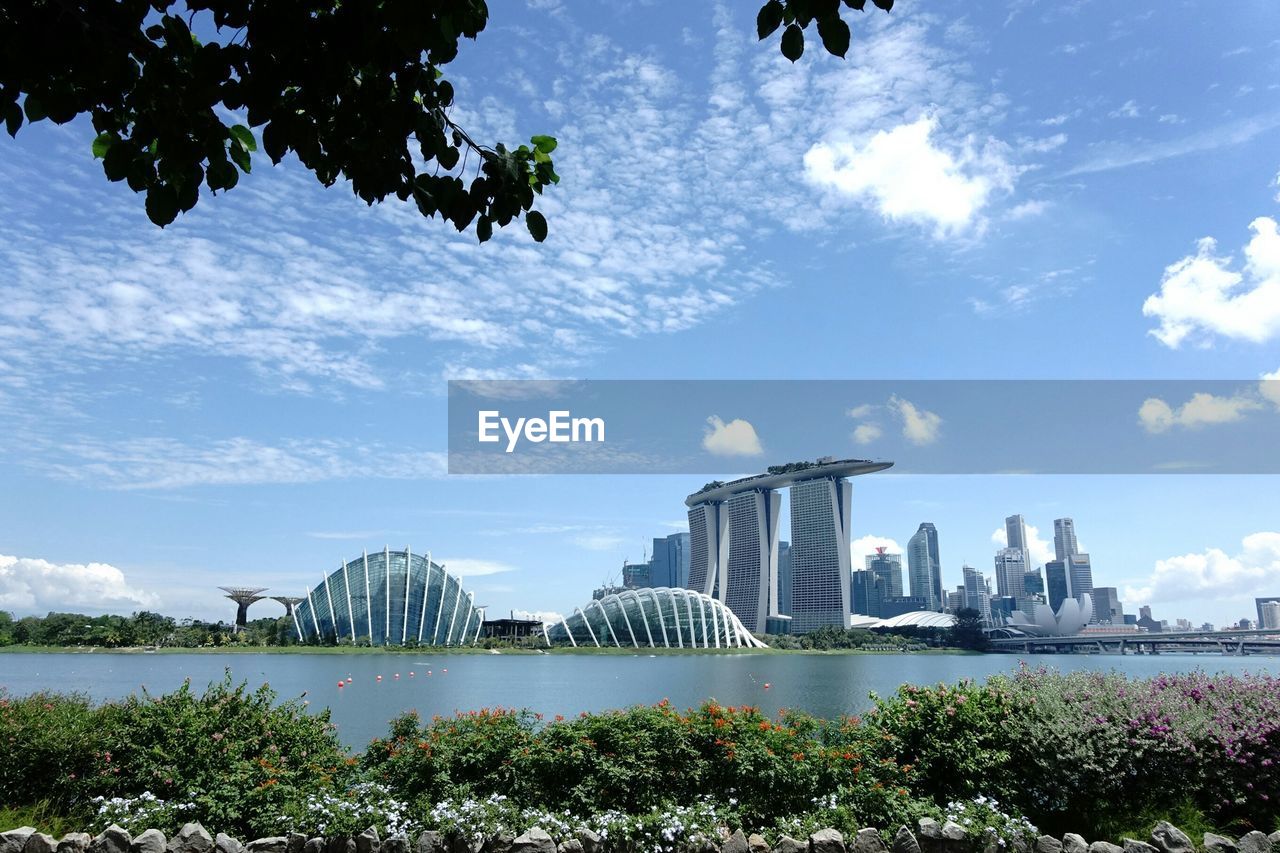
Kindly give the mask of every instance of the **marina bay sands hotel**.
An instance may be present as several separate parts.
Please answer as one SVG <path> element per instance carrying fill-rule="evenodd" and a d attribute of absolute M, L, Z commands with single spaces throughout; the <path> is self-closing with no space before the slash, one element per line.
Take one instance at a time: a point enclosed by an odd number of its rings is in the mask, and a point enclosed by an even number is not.
<path fill-rule="evenodd" d="M 781 503 L 780 489 L 790 488 L 791 563 L 792 573 L 790 633 L 802 634 L 827 625 L 845 628 L 849 625 L 851 572 L 850 507 L 852 487 L 846 478 L 888 469 L 894 463 L 824 458 L 814 462 L 802 462 L 768 468 L 766 473 L 728 482 L 712 482 L 687 498 L 691 557 L 689 587 L 723 602 L 752 633 L 779 627 L 786 619 L 779 614 L 778 519 Z"/>

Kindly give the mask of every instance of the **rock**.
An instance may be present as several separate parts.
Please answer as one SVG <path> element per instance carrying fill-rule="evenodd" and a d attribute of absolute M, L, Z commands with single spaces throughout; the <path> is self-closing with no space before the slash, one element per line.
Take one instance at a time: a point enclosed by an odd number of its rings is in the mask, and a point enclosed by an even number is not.
<path fill-rule="evenodd" d="M 921 848 L 915 836 L 906 825 L 899 827 L 893 839 L 891 847 L 892 853 L 921 853 Z"/>
<path fill-rule="evenodd" d="M 749 853 L 770 853 L 769 847 L 767 842 L 763 836 L 759 834 L 754 833 L 748 836 L 748 847 Z"/>
<path fill-rule="evenodd" d="M 1159 853 L 1158 849 L 1142 841 L 1126 838 L 1122 840 L 1123 847 L 1122 849 L 1123 853 Z"/>
<path fill-rule="evenodd" d="M 749 853 L 749 847 L 746 836 L 741 829 L 736 829 L 724 843 L 721 848 L 721 853 Z"/>
<path fill-rule="evenodd" d="M 603 845 L 601 837 L 592 830 L 584 828 L 580 830 L 577 836 L 578 841 L 581 843 L 584 853 L 602 853 Z"/>
<path fill-rule="evenodd" d="M 811 834 L 809 839 L 811 853 L 846 853 L 843 836 L 840 832 L 832 828 L 826 828 Z"/>
<path fill-rule="evenodd" d="M 407 836 L 403 833 L 399 833 L 391 836 L 383 841 L 381 849 L 382 853 L 410 853 L 410 842 Z"/>
<path fill-rule="evenodd" d="M 214 847 L 215 853 L 243 853 L 244 848 L 240 841 L 226 834 L 220 832 L 215 836 L 214 843 Z M 315 853 L 323 853 L 323 839 L 320 839 L 322 847 Z"/>
<path fill-rule="evenodd" d="M 808 848 L 805 843 L 789 836 L 783 835 L 778 841 L 777 845 L 773 848 L 772 853 L 808 853 Z"/>
<path fill-rule="evenodd" d="M 855 853 L 888 853 L 888 848 L 878 830 L 871 828 L 865 828 L 858 831 L 854 838 L 851 850 Z"/>
<path fill-rule="evenodd" d="M 539 827 L 533 827 L 515 838 L 510 847 L 511 853 L 556 853 L 556 846 L 554 841 L 548 833 Z"/>
<path fill-rule="evenodd" d="M 210 853 L 214 848 L 214 840 L 206 830 L 198 823 L 190 822 L 183 825 L 177 834 L 169 840 L 166 848 L 169 853 Z"/>
<path fill-rule="evenodd" d="M 1240 853 L 1271 853 L 1272 846 L 1266 834 L 1260 831 L 1254 830 L 1246 834 L 1237 840 L 1236 844 Z"/>
<path fill-rule="evenodd" d="M 1083 837 L 1075 833 L 1067 833 L 1063 836 L 1062 843 L 1063 853 L 1088 853 L 1089 848 L 1088 844 Z"/>
<path fill-rule="evenodd" d="M 942 829 L 940 824 L 935 819 L 926 817 L 918 820 L 919 835 L 924 838 L 929 839 L 942 839 Z"/>
<path fill-rule="evenodd" d="M 36 831 L 34 827 L 24 826 L 0 833 L 0 853 L 21 853 L 28 839 Z"/>
<path fill-rule="evenodd" d="M 284 836 L 271 836 L 252 840 L 246 846 L 246 850 L 250 853 L 287 853 L 287 838 Z"/>
<path fill-rule="evenodd" d="M 583 850 L 581 842 L 575 838 L 562 841 L 557 847 L 557 853 L 582 853 Z"/>
<path fill-rule="evenodd" d="M 155 829 L 147 829 L 137 836 L 133 838 L 130 848 L 131 853 L 164 853 L 166 846 L 166 839 L 163 833 Z"/>
<path fill-rule="evenodd" d="M 1203 839 L 1203 847 L 1206 853 L 1238 853 L 1238 848 L 1235 841 L 1228 837 L 1205 831 Z"/>
<path fill-rule="evenodd" d="M 298 832 L 290 832 L 287 836 L 286 847 L 287 853 L 302 853 L 308 838 L 306 834 Z"/>
<path fill-rule="evenodd" d="M 80 832 L 72 832 L 66 834 L 58 843 L 57 847 L 58 853 L 85 853 L 89 845 L 92 841 L 92 836 L 86 833 Z"/>
<path fill-rule="evenodd" d="M 57 841 L 51 836 L 47 834 L 33 831 L 28 836 L 23 847 L 23 853 L 55 853 L 57 848 Z"/>
<path fill-rule="evenodd" d="M 89 853 L 128 853 L 133 838 L 127 831 L 113 823 L 91 841 L 88 848 Z M 0 842 L 0 851 L 3 851 L 3 844 Z"/>
<path fill-rule="evenodd" d="M 439 832 L 430 830 L 421 833 L 414 843 L 414 853 L 445 853 L 445 845 Z"/>
<path fill-rule="evenodd" d="M 1045 835 L 1037 837 L 1032 847 L 1033 853 L 1063 853 L 1063 844 L 1057 839 L 1051 836 Z"/>
<path fill-rule="evenodd" d="M 375 828 L 371 826 L 355 837 L 355 844 L 357 853 L 379 853 L 381 844 L 379 837 Z"/>
<path fill-rule="evenodd" d="M 1088 853 L 1123 853 L 1123 848 L 1117 845 L 1103 841 L 1096 841 L 1089 845 Z"/>
<path fill-rule="evenodd" d="M 941 832 L 941 837 L 947 841 L 962 841 L 966 838 L 966 833 L 963 827 L 952 821 L 948 820 L 942 825 Z"/>
<path fill-rule="evenodd" d="M 1160 821 L 1154 827 L 1152 833 L 1152 844 L 1163 853 L 1195 853 L 1194 845 L 1187 835 L 1167 821 Z"/>
<path fill-rule="evenodd" d="M 1272 846 L 1273 851 L 1280 848 L 1280 831 L 1277 831 L 1270 834 L 1268 838 Z"/>
<path fill-rule="evenodd" d="M 514 836 L 508 832 L 503 831 L 496 834 L 485 840 L 481 848 L 481 853 L 510 853 L 514 840 Z"/>
<path fill-rule="evenodd" d="M 326 844 L 325 839 L 319 837 L 308 839 L 303 848 L 303 853 L 324 853 Z"/>

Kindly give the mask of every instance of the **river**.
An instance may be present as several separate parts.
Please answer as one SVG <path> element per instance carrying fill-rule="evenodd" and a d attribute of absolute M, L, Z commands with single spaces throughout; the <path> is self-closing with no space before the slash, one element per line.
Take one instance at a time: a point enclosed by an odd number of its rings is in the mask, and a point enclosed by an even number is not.
<path fill-rule="evenodd" d="M 222 678 L 225 669 L 254 687 L 266 681 L 283 697 L 305 696 L 311 708 L 330 707 L 342 741 L 354 749 L 385 733 L 390 718 L 414 708 L 425 717 L 487 707 L 527 707 L 550 717 L 670 700 L 677 708 L 695 706 L 710 698 L 729 705 L 752 704 L 771 714 L 783 708 L 798 708 L 823 717 L 866 710 L 869 692 L 892 693 L 901 683 L 932 684 L 1013 671 L 1023 662 L 1062 669 L 1114 669 L 1136 677 L 1182 671 L 1280 673 L 1280 657 L 1042 655 L 851 654 L 611 655 L 565 654 L 532 655 L 431 654 L 425 650 L 419 654 L 276 654 L 0 653 L 0 686 L 12 696 L 43 690 L 85 693 L 97 700 L 123 697 L 144 687 L 153 693 L 170 692 L 188 678 L 197 688 Z M 337 682 L 351 677 L 351 683 L 339 689 Z"/>

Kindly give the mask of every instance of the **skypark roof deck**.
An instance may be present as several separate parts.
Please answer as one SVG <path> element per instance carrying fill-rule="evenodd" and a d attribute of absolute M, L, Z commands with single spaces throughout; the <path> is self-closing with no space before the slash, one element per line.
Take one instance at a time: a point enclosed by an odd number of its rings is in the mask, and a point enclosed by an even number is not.
<path fill-rule="evenodd" d="M 798 466 L 779 466 L 791 469 L 780 473 L 765 473 L 707 487 L 688 496 L 685 503 L 690 507 L 709 502 L 722 502 L 739 493 L 767 489 L 772 490 L 784 488 L 796 482 L 833 477 L 848 477 L 878 472 L 893 466 L 894 462 L 851 459 L 814 462 Z"/>

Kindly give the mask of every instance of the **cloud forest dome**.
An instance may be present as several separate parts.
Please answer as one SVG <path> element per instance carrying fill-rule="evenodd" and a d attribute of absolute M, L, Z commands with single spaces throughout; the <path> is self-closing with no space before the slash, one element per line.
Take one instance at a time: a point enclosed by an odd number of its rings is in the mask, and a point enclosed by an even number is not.
<path fill-rule="evenodd" d="M 607 595 L 575 610 L 574 614 L 546 628 L 548 644 L 645 648 L 765 648 L 765 644 L 751 634 L 729 608 L 715 598 L 693 590 L 678 588 L 640 588 Z"/>
<path fill-rule="evenodd" d="M 294 610 L 295 627 L 301 640 L 328 642 L 368 642 L 373 645 L 402 645 L 411 642 L 427 645 L 455 645 L 474 641 L 481 629 L 482 612 L 474 606 L 474 594 L 463 590 L 459 579 L 447 573 L 442 565 L 408 549 L 393 551 L 384 548 L 383 552 L 367 553 L 344 564 L 316 586 Z"/>

